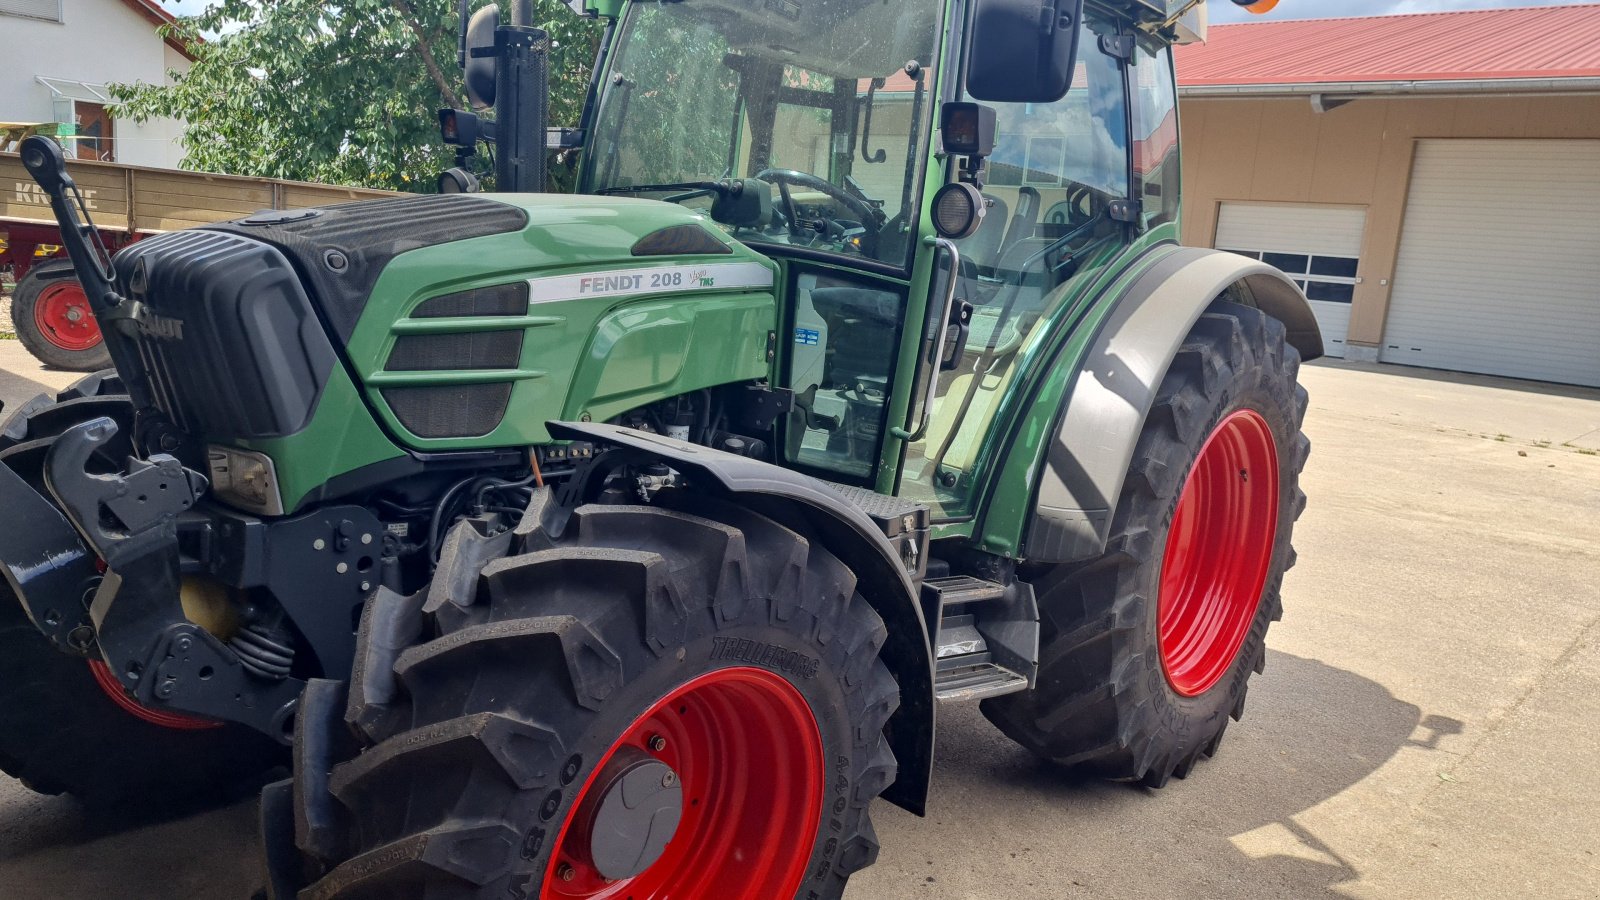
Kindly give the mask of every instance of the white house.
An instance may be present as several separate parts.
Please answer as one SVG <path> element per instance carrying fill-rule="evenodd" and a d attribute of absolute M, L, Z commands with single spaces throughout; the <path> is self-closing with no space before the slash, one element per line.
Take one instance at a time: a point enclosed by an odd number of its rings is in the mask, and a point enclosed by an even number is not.
<path fill-rule="evenodd" d="M 111 102 L 108 83 L 166 83 L 169 70 L 186 71 L 192 58 L 178 42 L 163 40 L 156 28 L 173 18 L 153 0 L 0 0 L 0 130 L 31 125 L 62 136 L 62 142 L 79 155 L 153 167 L 176 167 L 183 154 L 178 142 L 184 125 L 176 120 L 152 120 L 142 124 L 127 120 L 110 120 L 103 108 Z"/>

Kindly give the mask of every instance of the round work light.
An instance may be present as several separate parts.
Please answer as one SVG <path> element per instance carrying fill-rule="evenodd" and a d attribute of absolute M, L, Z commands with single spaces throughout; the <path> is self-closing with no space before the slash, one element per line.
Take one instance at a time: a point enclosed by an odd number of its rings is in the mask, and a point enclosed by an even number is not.
<path fill-rule="evenodd" d="M 977 231 L 986 213 L 986 203 L 980 191 L 974 185 L 963 182 L 946 184 L 934 196 L 932 211 L 933 223 L 938 233 L 945 238 L 956 240 L 970 236 Z"/>

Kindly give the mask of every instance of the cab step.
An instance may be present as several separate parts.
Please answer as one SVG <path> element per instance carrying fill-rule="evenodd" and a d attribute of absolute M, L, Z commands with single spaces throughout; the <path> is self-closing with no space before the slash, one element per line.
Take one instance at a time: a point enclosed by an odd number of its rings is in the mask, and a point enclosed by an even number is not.
<path fill-rule="evenodd" d="M 992 662 L 984 662 L 959 668 L 939 671 L 935 681 L 935 697 L 942 702 L 973 701 L 1023 691 L 1029 687 L 1028 678 Z"/>
<path fill-rule="evenodd" d="M 935 697 L 942 702 L 973 701 L 1026 690 L 1031 686 L 1037 668 L 1038 614 L 1031 587 L 1020 582 L 1003 583 L 963 574 L 932 577 L 922 584 L 924 609 L 931 618 L 937 617 L 935 648 Z"/>
<path fill-rule="evenodd" d="M 968 575 L 955 575 L 929 579 L 924 582 L 924 589 L 944 608 L 972 603 L 1004 599 L 1007 586 Z"/>

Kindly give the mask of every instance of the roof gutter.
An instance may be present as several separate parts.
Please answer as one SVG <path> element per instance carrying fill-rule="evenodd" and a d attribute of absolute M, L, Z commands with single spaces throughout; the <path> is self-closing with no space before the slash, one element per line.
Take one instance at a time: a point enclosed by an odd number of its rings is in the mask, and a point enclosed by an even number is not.
<path fill-rule="evenodd" d="M 1366 96 L 1443 95 L 1490 95 L 1523 96 L 1546 94 L 1600 93 L 1600 77 L 1516 78 L 1461 80 L 1293 83 L 1236 85 L 1182 85 L 1180 76 L 1179 95 L 1189 97 L 1228 98 L 1293 97 L 1315 95 L 1349 99 Z"/>

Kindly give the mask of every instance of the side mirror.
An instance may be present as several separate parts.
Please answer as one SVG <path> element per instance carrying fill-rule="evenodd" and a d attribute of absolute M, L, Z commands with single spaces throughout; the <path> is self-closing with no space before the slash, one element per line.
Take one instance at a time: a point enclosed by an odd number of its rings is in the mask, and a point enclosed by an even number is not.
<path fill-rule="evenodd" d="M 488 109 L 494 106 L 496 98 L 496 30 L 499 25 L 499 11 L 497 6 L 491 5 L 479 10 L 472 15 L 465 29 L 463 64 L 466 90 L 471 104 L 475 109 Z"/>
<path fill-rule="evenodd" d="M 976 100 L 997 102 L 1054 103 L 1069 91 L 1075 70 L 1084 0 L 980 0 L 975 9 L 969 40 L 967 93 Z"/>

